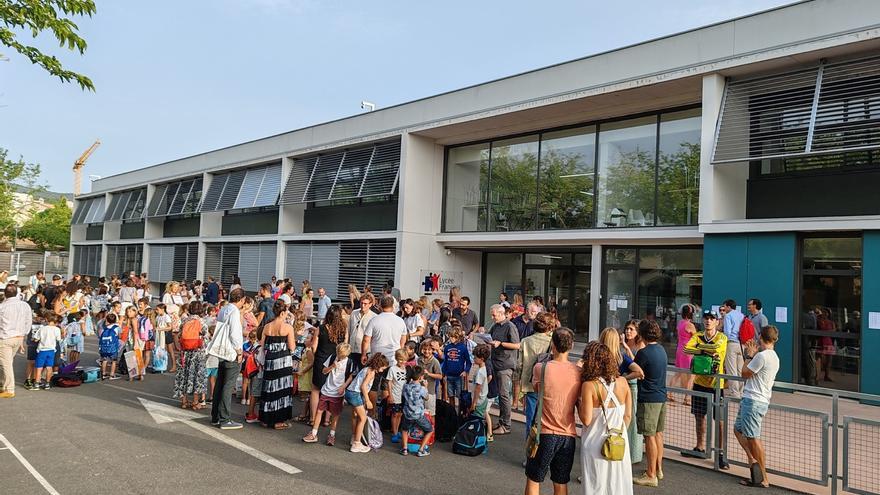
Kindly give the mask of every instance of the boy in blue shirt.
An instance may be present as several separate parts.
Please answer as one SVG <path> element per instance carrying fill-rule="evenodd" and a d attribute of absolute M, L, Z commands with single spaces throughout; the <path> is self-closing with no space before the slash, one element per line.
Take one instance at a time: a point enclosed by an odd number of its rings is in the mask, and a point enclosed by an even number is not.
<path fill-rule="evenodd" d="M 467 344 L 464 340 L 464 332 L 460 326 L 454 326 L 449 332 L 449 341 L 444 348 L 442 353 L 444 358 L 441 364 L 441 371 L 443 375 L 445 384 L 445 395 L 444 399 L 451 404 L 454 408 L 458 407 L 457 401 L 462 390 L 463 381 L 466 380 L 471 367 L 471 359 Z"/>
<path fill-rule="evenodd" d="M 404 419 L 402 427 L 402 444 L 401 455 L 408 455 L 409 428 L 416 426 L 422 430 L 423 434 L 419 449 L 416 455 L 420 457 L 428 456 L 427 444 L 433 433 L 433 427 L 425 414 L 425 402 L 428 397 L 428 392 L 424 378 L 424 369 L 419 366 L 409 367 L 409 381 L 404 387 L 402 394 L 404 401 Z"/>

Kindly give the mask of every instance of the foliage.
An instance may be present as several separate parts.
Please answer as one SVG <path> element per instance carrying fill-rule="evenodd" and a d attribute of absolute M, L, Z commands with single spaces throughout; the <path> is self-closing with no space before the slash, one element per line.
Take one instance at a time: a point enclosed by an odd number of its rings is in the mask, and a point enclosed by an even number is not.
<path fill-rule="evenodd" d="M 72 211 L 66 200 L 62 197 L 50 207 L 33 215 L 22 227 L 19 232 L 19 237 L 31 240 L 40 250 L 65 250 L 70 245 L 70 226 Z"/>
<path fill-rule="evenodd" d="M 20 157 L 17 161 L 7 158 L 8 151 L 0 147 L 0 238 L 10 238 L 14 235 L 15 227 L 15 215 L 17 211 L 13 194 L 17 192 L 31 193 L 42 188 L 35 185 L 40 173 L 40 165 L 27 163 Z"/>
<path fill-rule="evenodd" d="M 88 44 L 78 33 L 78 27 L 68 16 L 92 16 L 96 11 L 95 0 L 0 0 L 0 43 L 15 50 L 26 57 L 33 63 L 40 66 L 49 73 L 65 82 L 75 81 L 84 90 L 94 91 L 94 85 L 88 77 L 64 68 L 61 63 L 55 56 L 45 54 L 37 48 L 20 42 L 15 30 L 29 31 L 33 38 L 37 38 L 41 33 L 48 32 L 56 38 L 60 46 L 84 54 Z"/>

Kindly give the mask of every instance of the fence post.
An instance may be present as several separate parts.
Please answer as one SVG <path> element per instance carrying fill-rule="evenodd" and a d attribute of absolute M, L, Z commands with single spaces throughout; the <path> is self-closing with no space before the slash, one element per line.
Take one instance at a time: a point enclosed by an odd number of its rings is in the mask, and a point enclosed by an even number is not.
<path fill-rule="evenodd" d="M 44 251 L 43 257 L 43 261 L 42 272 L 46 275 L 47 259 L 50 253 L 49 251 Z"/>
<path fill-rule="evenodd" d="M 713 411 L 714 419 L 712 427 L 715 433 L 714 451 L 713 458 L 713 469 L 716 471 L 720 470 L 720 460 L 723 453 L 722 430 L 721 425 L 722 419 L 722 414 L 720 384 L 721 379 L 716 377 L 713 384 L 714 394 L 712 407 Z"/>
<path fill-rule="evenodd" d="M 831 495 L 837 495 L 838 491 L 838 412 L 839 397 L 836 391 L 832 393 L 832 423 L 831 446 Z"/>

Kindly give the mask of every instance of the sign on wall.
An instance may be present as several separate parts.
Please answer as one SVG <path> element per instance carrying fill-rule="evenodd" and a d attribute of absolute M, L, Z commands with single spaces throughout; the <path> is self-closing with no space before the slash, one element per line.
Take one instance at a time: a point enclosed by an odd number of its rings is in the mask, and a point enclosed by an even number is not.
<path fill-rule="evenodd" d="M 420 270 L 420 281 L 424 295 L 448 295 L 451 289 L 456 286 L 461 287 L 463 279 L 462 272 L 458 271 L 428 270 Z"/>

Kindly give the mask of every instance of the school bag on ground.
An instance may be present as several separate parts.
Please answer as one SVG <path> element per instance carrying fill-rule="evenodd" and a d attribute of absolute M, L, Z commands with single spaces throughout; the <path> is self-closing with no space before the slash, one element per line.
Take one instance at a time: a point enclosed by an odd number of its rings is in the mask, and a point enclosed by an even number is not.
<path fill-rule="evenodd" d="M 154 372 L 163 372 L 167 370 L 168 360 L 168 354 L 166 349 L 161 348 L 157 347 L 153 352 L 152 359 L 152 367 Z"/>
<path fill-rule="evenodd" d="M 381 449 L 383 444 L 383 435 L 379 424 L 375 419 L 367 415 L 366 434 L 367 438 L 365 444 L 373 450 L 376 451 Z"/>
<path fill-rule="evenodd" d="M 69 373 L 60 373 L 52 376 L 50 382 L 52 386 L 63 388 L 67 388 L 79 386 L 83 383 L 83 377 L 81 372 L 71 372 Z"/>
<path fill-rule="evenodd" d="M 447 442 L 452 441 L 460 425 L 459 417 L 454 407 L 448 402 L 438 399 L 436 402 L 436 422 L 435 437 L 438 442 Z"/>
<path fill-rule="evenodd" d="M 487 445 L 486 427 L 483 418 L 471 416 L 460 427 L 456 433 L 453 442 L 452 449 L 453 453 L 468 456 L 477 456 L 485 452 Z"/>
<path fill-rule="evenodd" d="M 179 340 L 182 351 L 198 350 L 202 345 L 203 341 L 201 335 L 201 321 L 198 319 L 191 319 L 182 325 Z"/>
<path fill-rule="evenodd" d="M 117 354 L 119 347 L 119 338 L 115 330 L 117 327 L 115 326 L 105 327 L 99 338 L 99 352 L 102 357 L 107 357 L 114 356 Z"/>
<path fill-rule="evenodd" d="M 408 451 L 411 453 L 416 453 L 420 449 L 420 445 L 425 433 L 420 427 L 413 425 L 407 430 L 408 436 Z M 436 437 L 436 424 L 430 413 L 426 412 L 425 416 L 434 428 L 434 434 L 429 439 L 426 446 L 432 446 Z"/>
<path fill-rule="evenodd" d="M 82 373 L 83 383 L 93 383 L 98 381 L 100 373 L 100 368 L 96 367 L 87 367 L 77 371 Z"/>

